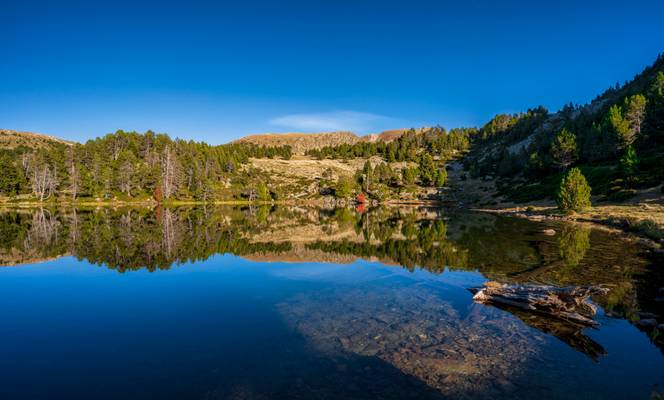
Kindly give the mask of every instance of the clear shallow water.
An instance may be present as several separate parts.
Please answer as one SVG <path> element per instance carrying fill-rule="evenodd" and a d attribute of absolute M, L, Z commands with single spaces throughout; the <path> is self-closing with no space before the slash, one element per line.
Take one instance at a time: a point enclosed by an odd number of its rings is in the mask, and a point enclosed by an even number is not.
<path fill-rule="evenodd" d="M 183 209 L 175 210 L 126 210 L 68 211 L 3 213 L 0 222 L 3 264 L 20 264 L 0 269 L 0 399 L 150 398 L 251 399 L 285 398 L 648 398 L 653 391 L 664 391 L 664 360 L 657 337 L 629 322 L 640 312 L 660 313 L 651 295 L 661 283 L 654 261 L 637 245 L 605 232 L 555 225 L 558 234 L 552 237 L 539 233 L 545 226 L 520 220 L 426 210 L 376 211 L 365 214 L 317 210 Z M 576 284 L 609 284 L 613 290 L 606 298 L 596 299 L 602 307 L 599 330 L 580 329 L 549 320 L 472 303 L 469 289 L 489 279 Z"/>

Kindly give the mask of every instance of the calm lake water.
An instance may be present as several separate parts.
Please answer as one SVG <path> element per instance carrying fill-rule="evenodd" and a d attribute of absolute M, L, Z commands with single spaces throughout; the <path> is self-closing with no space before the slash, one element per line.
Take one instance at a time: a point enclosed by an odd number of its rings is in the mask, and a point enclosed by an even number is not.
<path fill-rule="evenodd" d="M 664 390 L 664 343 L 657 329 L 640 328 L 635 321 L 664 315 L 658 296 L 664 284 L 663 263 L 641 245 L 609 232 L 579 226 L 432 209 L 321 210 L 302 208 L 229 208 L 6 210 L 0 212 L 0 386 L 0 399 L 442 399 L 446 398 L 589 399 L 645 399 Z M 575 285 L 600 284 L 610 288 L 609 294 L 594 299 L 600 308 L 598 329 L 584 328 L 553 319 L 473 303 L 469 289 L 489 280 Z M 546 227 L 556 230 L 555 236 L 541 233 Z"/>

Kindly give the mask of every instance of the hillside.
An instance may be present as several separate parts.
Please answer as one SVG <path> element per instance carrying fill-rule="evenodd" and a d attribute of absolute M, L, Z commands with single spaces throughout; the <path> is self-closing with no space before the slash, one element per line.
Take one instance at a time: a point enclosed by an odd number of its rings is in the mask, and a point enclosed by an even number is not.
<path fill-rule="evenodd" d="M 429 128 L 421 127 L 423 128 L 405 129 L 394 129 L 383 131 L 379 133 L 375 134 L 369 134 L 361 137 L 361 141 L 371 143 L 382 142 L 386 143 L 391 142 L 398 139 L 405 134 L 409 132 L 420 133 L 426 132 Z"/>
<path fill-rule="evenodd" d="M 232 142 L 235 143 L 249 143 L 261 146 L 273 147 L 290 146 L 294 154 L 299 155 L 304 155 L 307 151 L 327 147 L 333 147 L 346 144 L 351 145 L 363 142 L 389 142 L 397 139 L 409 130 L 407 129 L 396 129 L 363 136 L 359 136 L 352 132 L 334 132 L 312 133 L 270 133 L 249 135 Z M 416 131 L 423 131 L 423 127 Z"/>
<path fill-rule="evenodd" d="M 664 57 L 660 56 L 656 61 L 623 85 L 611 87 L 585 105 L 568 104 L 560 110 L 552 113 L 540 106 L 522 113 L 497 115 L 482 127 L 472 139 L 471 151 L 463 159 L 464 172 L 459 175 L 464 180 L 478 179 L 497 189 L 493 196 L 522 203 L 555 198 L 557 188 L 565 171 L 578 167 L 591 185 L 594 201 L 620 202 L 638 195 L 640 191 L 660 185 L 664 180 L 664 74 Z"/>
<path fill-rule="evenodd" d="M 0 129 L 0 149 L 14 149 L 23 146 L 35 149 L 38 148 L 44 148 L 54 144 L 59 144 L 70 145 L 74 143 L 51 136 L 36 133 L 22 132 L 4 129 Z"/>
<path fill-rule="evenodd" d="M 303 154 L 308 150 L 315 149 L 324 146 L 335 146 L 343 144 L 353 144 L 362 140 L 358 136 L 351 132 L 329 132 L 327 133 L 286 133 L 278 134 L 272 133 L 249 135 L 235 141 L 233 143 L 249 143 L 261 146 L 275 147 L 284 146 L 290 146 L 294 154 Z"/>
<path fill-rule="evenodd" d="M 351 132 L 266 134 L 248 136 L 226 145 L 210 146 L 205 143 L 172 139 L 164 134 L 128 132 L 120 131 L 74 146 L 69 142 L 43 135 L 0 130 L 0 198 L 39 201 L 50 199 L 96 201 L 107 200 L 261 201 L 303 200 L 350 200 L 361 194 L 373 202 L 428 200 L 452 201 L 475 207 L 498 207 L 526 205 L 552 206 L 563 175 L 577 167 L 592 190 L 593 205 L 616 203 L 641 199 L 647 190 L 649 203 L 659 203 L 664 171 L 664 57 L 660 57 L 623 86 L 611 87 L 584 106 L 570 104 L 553 113 L 541 106 L 520 113 L 497 115 L 480 128 L 455 128 L 448 130 L 440 126 L 407 130 L 397 129 L 361 137 Z"/>

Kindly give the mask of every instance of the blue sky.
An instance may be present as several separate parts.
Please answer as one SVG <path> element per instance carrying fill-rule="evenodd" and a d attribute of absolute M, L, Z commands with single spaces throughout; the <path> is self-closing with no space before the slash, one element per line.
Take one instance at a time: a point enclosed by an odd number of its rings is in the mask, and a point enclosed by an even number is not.
<path fill-rule="evenodd" d="M 150 129 L 180 137 L 222 143 L 247 134 L 265 132 L 352 130 L 362 134 L 392 128 L 441 124 L 445 126 L 481 125 L 496 113 L 521 111 L 541 104 L 554 111 L 567 102 L 586 103 L 608 86 L 631 78 L 664 51 L 664 1 L 503 2 L 466 0 L 462 2 L 428 1 L 255 1 L 219 2 L 117 1 L 45 2 L 4 0 L 0 2 L 0 55 L 0 127 L 45 133 L 81 141 L 119 129 L 143 131 Z"/>

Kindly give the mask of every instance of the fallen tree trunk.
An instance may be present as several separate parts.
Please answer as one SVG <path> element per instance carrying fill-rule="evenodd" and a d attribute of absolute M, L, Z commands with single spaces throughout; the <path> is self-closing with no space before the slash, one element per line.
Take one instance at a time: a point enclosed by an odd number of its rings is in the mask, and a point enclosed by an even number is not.
<path fill-rule="evenodd" d="M 474 301 L 481 303 L 493 303 L 506 306 L 513 307 L 532 312 L 545 314 L 587 326 L 596 326 L 599 324 L 593 319 L 598 308 L 588 299 L 591 295 L 608 293 L 608 289 L 590 286 L 558 287 L 546 285 L 512 285 L 495 282 L 487 282 L 483 288 L 475 289 Z"/>

